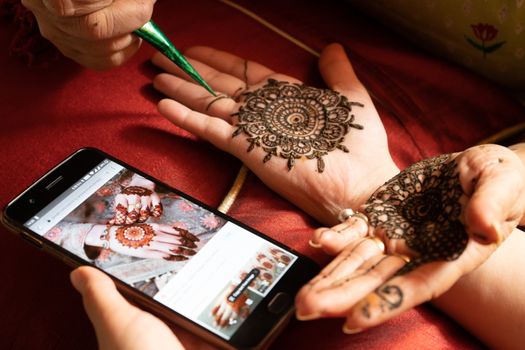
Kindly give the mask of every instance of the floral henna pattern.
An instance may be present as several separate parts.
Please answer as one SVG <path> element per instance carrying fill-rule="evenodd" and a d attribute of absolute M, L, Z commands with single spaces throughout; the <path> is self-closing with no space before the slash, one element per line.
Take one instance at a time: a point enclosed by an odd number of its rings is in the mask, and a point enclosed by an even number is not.
<path fill-rule="evenodd" d="M 137 224 L 131 225 L 121 226 L 117 228 L 116 233 L 116 239 L 124 246 L 136 249 L 144 246 L 148 246 L 155 236 L 155 232 L 151 226 L 147 224 Z"/>
<path fill-rule="evenodd" d="M 246 134 L 249 143 L 248 152 L 259 146 L 267 153 L 262 162 L 268 162 L 274 155 L 288 160 L 287 164 L 288 170 L 292 169 L 297 159 L 304 157 L 317 160 L 317 171 L 323 173 L 325 166 L 323 156 L 336 149 L 350 152 L 342 143 L 350 128 L 363 129 L 362 125 L 354 123 L 353 106 L 364 107 L 361 103 L 348 101 L 346 97 L 333 90 L 321 89 L 270 79 L 266 85 L 259 89 L 245 94 L 245 103 L 234 116 L 238 116 L 237 128 L 231 136 L 235 137 L 242 133 Z"/>
<path fill-rule="evenodd" d="M 451 261 L 457 259 L 467 246 L 468 236 L 463 225 L 460 221 L 461 205 L 459 200 L 463 193 L 456 168 L 456 162 L 452 160 L 450 155 L 443 155 L 419 162 L 409 167 L 377 190 L 367 202 L 364 210 L 368 217 L 372 226 L 384 230 L 388 239 L 404 239 L 407 246 L 417 254 L 398 274 L 403 274 L 422 264 L 439 260 Z"/>

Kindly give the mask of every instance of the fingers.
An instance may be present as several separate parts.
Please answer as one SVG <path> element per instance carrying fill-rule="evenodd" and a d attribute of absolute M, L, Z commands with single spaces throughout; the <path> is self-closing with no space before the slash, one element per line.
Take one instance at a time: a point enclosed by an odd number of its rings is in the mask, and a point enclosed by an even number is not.
<path fill-rule="evenodd" d="M 213 96 L 200 86 L 194 83 L 170 74 L 160 74 L 155 77 L 153 81 L 153 86 L 167 96 L 175 100 L 193 110 L 212 115 L 220 118 L 230 123 L 232 114 L 238 109 L 238 105 L 232 98 L 224 98 L 224 95 Z M 212 88 L 216 91 L 223 91 L 212 84 Z"/>
<path fill-rule="evenodd" d="M 405 264 L 404 260 L 396 256 L 385 256 L 381 247 L 373 239 L 363 239 L 347 248 L 313 280 L 300 290 L 296 298 L 297 317 L 302 320 L 312 319 L 322 317 L 329 317 L 344 316 L 358 301 L 387 280 Z"/>
<path fill-rule="evenodd" d="M 459 155 L 457 159 L 460 181 L 465 193 L 469 198 L 464 207 L 463 222 L 467 231 L 471 237 L 484 244 L 497 243 L 506 237 L 517 225 L 525 210 L 525 170 L 519 158 L 508 148 L 496 145 L 483 145 L 468 150 Z"/>
<path fill-rule="evenodd" d="M 121 320 L 126 319 L 137 312 L 137 309 L 126 301 L 117 290 L 114 283 L 108 276 L 94 268 L 85 266 L 77 269 L 72 272 L 70 277 L 73 285 L 82 296 L 85 309 L 90 319 L 93 324 L 98 337 L 103 336 L 108 336 L 109 333 L 118 331 L 122 327 Z"/>
<path fill-rule="evenodd" d="M 84 306 L 96 332 L 98 343 L 100 349 L 173 349 L 182 350 L 183 346 L 164 323 L 150 314 L 142 311 L 128 303 L 117 290 L 112 280 L 105 274 L 91 267 L 84 266 L 73 271 L 70 276 L 72 284 L 82 295 Z"/>
<path fill-rule="evenodd" d="M 321 249 L 328 254 L 333 255 L 340 253 L 348 244 L 359 238 L 365 237 L 368 232 L 368 224 L 364 219 L 358 216 L 351 216 L 346 221 L 331 228 L 320 228 L 315 231 L 313 236 L 309 243 L 312 247 Z"/>
<path fill-rule="evenodd" d="M 219 71 L 197 60 L 188 57 L 188 60 L 204 79 L 215 91 L 228 96 L 235 96 L 246 88 L 246 82 L 230 74 Z M 182 70 L 166 57 L 160 53 L 156 53 L 152 58 L 153 63 L 161 68 L 166 72 L 184 79 L 193 83 L 193 81 Z"/>
<path fill-rule="evenodd" d="M 367 96 L 366 90 L 358 79 L 346 54 L 343 47 L 338 44 L 332 44 L 325 47 L 322 52 L 319 61 L 319 68 L 324 80 L 328 87 L 341 93 L 347 95 L 351 92 L 355 92 Z"/>
<path fill-rule="evenodd" d="M 221 119 L 207 116 L 203 114 L 196 112 L 177 102 L 169 99 L 163 99 L 158 104 L 158 108 L 159 112 L 177 126 L 210 142 L 219 149 L 232 153 L 240 153 L 239 149 L 232 146 L 232 136 L 234 129 L 232 125 Z"/>
<path fill-rule="evenodd" d="M 43 0 L 42 2 L 46 9 L 57 16 L 62 16 L 66 17 L 73 16 L 82 16 L 102 9 L 110 6 L 113 1 L 111 0 L 87 1 L 69 0 Z M 23 0 L 22 3 L 30 3 L 34 1 Z"/>
<path fill-rule="evenodd" d="M 23 4 L 35 14 L 41 34 L 50 41 L 66 56 L 89 68 L 98 69 L 105 69 L 120 65 L 129 59 L 140 47 L 141 40 L 130 33 L 139 28 L 151 18 L 154 1 L 113 1 L 107 0 L 95 1 L 61 0 L 24 0 Z"/>
<path fill-rule="evenodd" d="M 394 277 L 384 283 L 357 303 L 347 315 L 347 319 L 342 330 L 346 333 L 352 334 L 377 325 L 411 308 L 437 297 L 447 290 L 461 277 L 462 273 L 457 267 L 459 265 L 443 262 L 437 262 L 424 265 L 404 275 Z"/>
<path fill-rule="evenodd" d="M 275 73 L 267 67 L 252 61 L 250 61 L 224 51 L 218 50 L 209 47 L 197 46 L 186 50 L 185 54 L 190 57 L 201 62 L 218 71 L 232 76 L 237 78 L 246 84 L 251 85 L 256 84 L 264 80 L 269 76 Z"/>

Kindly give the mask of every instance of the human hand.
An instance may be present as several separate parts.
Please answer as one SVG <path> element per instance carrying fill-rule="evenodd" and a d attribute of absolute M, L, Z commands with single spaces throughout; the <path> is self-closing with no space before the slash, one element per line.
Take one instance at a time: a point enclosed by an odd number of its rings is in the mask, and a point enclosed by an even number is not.
<path fill-rule="evenodd" d="M 297 317 L 304 320 L 325 317 L 346 317 L 344 332 L 354 333 L 378 324 L 412 307 L 437 297 L 449 289 L 458 279 L 472 271 L 485 262 L 498 246 L 515 228 L 525 211 L 525 168 L 517 156 L 507 148 L 494 145 L 484 145 L 471 148 L 459 154 L 441 156 L 420 162 L 408 168 L 379 188 L 361 209 L 366 214 L 352 214 L 347 221 L 328 229 L 318 229 L 312 238 L 313 244 L 332 254 L 339 254 L 320 274 L 300 290 L 296 298 Z"/>
<path fill-rule="evenodd" d="M 213 307 L 211 313 L 214 319 L 216 327 L 222 328 L 226 328 L 235 324 L 239 321 L 239 317 L 244 319 L 248 317 L 250 312 L 249 307 L 246 303 L 248 297 L 246 292 L 241 293 L 233 302 L 228 300 L 228 297 L 234 289 L 233 285 L 232 287 L 227 289 L 225 293 L 221 296 L 217 305 Z"/>
<path fill-rule="evenodd" d="M 341 208 L 356 207 L 364 202 L 375 189 L 398 172 L 389 154 L 385 130 L 366 90 L 357 79 L 342 47 L 338 45 L 330 45 L 323 51 L 318 65 L 326 84 L 335 91 L 302 86 L 298 80 L 275 72 L 257 63 L 206 47 L 195 47 L 185 52 L 191 63 L 220 96 L 214 97 L 190 80 L 171 62 L 161 55 L 154 55 L 153 62 L 167 72 L 154 78 L 154 86 L 170 98 L 159 101 L 158 110 L 176 125 L 210 142 L 217 147 L 236 156 L 268 186 L 323 223 L 334 224 Z"/>
<path fill-rule="evenodd" d="M 152 181 L 147 180 L 140 176 L 134 176 L 128 187 L 124 188 L 121 193 L 116 195 L 114 201 L 115 215 L 108 223 L 116 225 L 139 223 L 145 222 L 150 216 L 156 218 L 160 217 L 163 211 L 163 207 L 159 196 L 155 191 L 155 185 Z"/>
<path fill-rule="evenodd" d="M 86 244 L 105 248 L 121 254 L 143 258 L 161 258 L 171 261 L 179 261 L 186 260 L 190 257 L 196 254 L 195 248 L 197 248 L 198 237 L 183 229 L 164 224 L 130 224 L 132 225 L 114 226 L 95 225 L 86 238 Z"/>
<path fill-rule="evenodd" d="M 177 337 L 173 334 L 172 330 L 162 321 L 149 313 L 143 311 L 127 302 L 117 290 L 113 281 L 101 271 L 91 267 L 83 266 L 71 272 L 71 281 L 73 285 L 82 295 L 84 307 L 94 327 L 98 342 L 99 350 L 132 350 L 155 349 L 178 350 L 184 349 L 183 343 L 188 349 L 210 350 L 215 348 L 197 337 L 181 329 L 176 329 Z"/>
<path fill-rule="evenodd" d="M 131 57 L 140 47 L 141 39 L 131 33 L 146 23 L 151 17 L 155 0 L 137 1 L 138 0 L 126 1 L 100 0 L 85 1 L 73 0 L 22 0 L 22 4 L 35 14 L 41 34 L 50 41 L 66 56 L 87 67 L 95 69 L 105 69 L 121 65 Z"/>

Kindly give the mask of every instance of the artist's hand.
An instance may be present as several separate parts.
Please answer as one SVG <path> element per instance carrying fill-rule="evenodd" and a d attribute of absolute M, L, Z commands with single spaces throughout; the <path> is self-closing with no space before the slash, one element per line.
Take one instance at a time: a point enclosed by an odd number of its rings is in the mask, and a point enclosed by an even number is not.
<path fill-rule="evenodd" d="M 300 83 L 295 79 L 275 72 L 257 63 L 206 47 L 196 47 L 188 50 L 185 55 L 221 98 L 216 98 L 197 85 L 187 80 L 185 75 L 173 64 L 161 55 L 154 56 L 153 62 L 169 74 L 159 74 L 154 81 L 154 86 L 171 98 L 160 101 L 158 107 L 160 112 L 176 125 L 193 133 L 239 158 L 268 186 L 325 224 L 335 224 L 338 211 L 346 207 L 356 207 L 364 202 L 377 187 L 398 172 L 389 154 L 385 130 L 366 90 L 358 80 L 341 46 L 331 44 L 323 51 L 318 66 L 328 87 L 338 92 L 306 87 L 292 86 L 283 82 Z M 253 92 L 258 89 L 258 97 L 244 92 Z"/>
<path fill-rule="evenodd" d="M 155 184 L 149 180 L 135 174 L 128 186 L 123 189 L 122 192 L 115 196 L 114 203 L 115 215 L 109 222 L 115 225 L 129 224 L 145 222 L 149 217 L 159 218 L 163 212 L 163 207 L 159 196 L 155 191 Z"/>
<path fill-rule="evenodd" d="M 351 215 L 347 221 L 329 229 L 323 228 L 316 231 L 312 241 L 327 252 L 340 255 L 298 293 L 296 300 L 298 318 L 305 320 L 326 317 L 346 317 L 345 332 L 350 333 L 374 326 L 414 306 L 437 297 L 446 291 L 461 277 L 482 265 L 517 225 L 525 210 L 525 168 L 515 153 L 502 146 L 485 145 L 472 148 L 458 154 L 441 156 L 420 162 L 408 168 L 379 188 L 361 209 L 368 219 L 361 213 Z"/>
<path fill-rule="evenodd" d="M 103 273 L 91 267 L 83 266 L 71 272 L 71 279 L 73 286 L 81 293 L 87 314 L 94 326 L 100 350 L 134 350 L 153 349 L 180 350 L 184 348 L 181 342 L 189 349 L 213 349 L 210 345 L 181 329 L 177 329 L 176 332 L 181 341 L 179 341 L 168 326 L 156 317 L 133 306 L 120 295 L 111 279 Z"/>
<path fill-rule="evenodd" d="M 195 249 L 199 240 L 196 236 L 186 230 L 174 227 L 164 224 L 143 224 L 135 224 L 119 226 L 109 226 L 109 233 L 106 225 L 95 225 L 86 238 L 86 244 L 89 245 L 110 249 L 115 252 L 126 255 L 142 258 L 150 258 L 165 259 L 171 261 L 179 261 L 186 260 L 197 253 Z"/>
<path fill-rule="evenodd" d="M 147 22 L 151 17 L 155 0 L 140 1 L 136 0 L 123 1 L 103 0 L 82 1 L 76 0 L 22 0 L 22 4 L 35 14 L 41 34 L 50 41 L 66 56 L 87 67 L 95 69 L 105 69 L 121 65 L 135 53 L 140 46 L 141 40 L 131 33 Z"/>

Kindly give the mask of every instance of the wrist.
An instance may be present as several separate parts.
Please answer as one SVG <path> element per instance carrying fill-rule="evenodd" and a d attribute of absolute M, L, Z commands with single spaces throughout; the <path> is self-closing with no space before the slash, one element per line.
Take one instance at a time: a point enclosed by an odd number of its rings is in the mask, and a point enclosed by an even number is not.
<path fill-rule="evenodd" d="M 155 184 L 151 181 L 146 179 L 139 175 L 135 174 L 132 178 L 129 184 L 129 187 L 133 186 L 142 187 L 147 189 L 153 192 L 155 188 Z"/>
<path fill-rule="evenodd" d="M 85 245 L 87 245 L 95 247 L 103 247 L 103 241 L 102 237 L 104 237 L 106 229 L 106 225 L 94 225 L 87 235 L 85 241 Z"/>
<path fill-rule="evenodd" d="M 322 224 L 331 226 L 339 223 L 339 215 L 342 210 L 350 208 L 355 211 L 359 210 L 360 206 L 364 204 L 376 190 L 386 182 L 399 173 L 399 169 L 393 161 L 378 165 L 376 168 L 371 169 L 369 168 L 365 174 L 357 174 L 353 177 L 359 180 L 342 183 L 334 182 L 332 188 L 328 189 L 324 189 L 323 193 L 318 194 L 319 201 L 314 201 L 311 208 L 302 208 L 315 218 Z M 364 184 L 359 182 L 367 182 Z"/>

